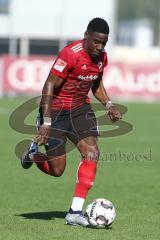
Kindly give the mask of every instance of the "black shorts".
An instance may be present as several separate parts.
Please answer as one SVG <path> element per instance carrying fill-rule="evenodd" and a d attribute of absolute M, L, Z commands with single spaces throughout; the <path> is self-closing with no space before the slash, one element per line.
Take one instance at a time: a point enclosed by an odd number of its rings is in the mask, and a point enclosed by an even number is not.
<path fill-rule="evenodd" d="M 97 137 L 98 135 L 97 121 L 94 112 L 91 108 L 91 104 L 84 104 L 84 105 L 78 108 L 79 109 L 69 110 L 60 110 L 62 111 L 54 110 L 52 112 L 52 125 L 51 134 L 48 143 L 45 147 L 46 147 L 46 151 L 48 156 L 60 156 L 65 154 L 66 152 L 65 147 L 67 139 L 67 138 L 72 141 L 75 145 L 81 140 L 87 137 L 92 136 Z M 43 115 L 42 110 L 40 107 L 39 116 L 39 121 L 40 125 L 43 124 Z"/>

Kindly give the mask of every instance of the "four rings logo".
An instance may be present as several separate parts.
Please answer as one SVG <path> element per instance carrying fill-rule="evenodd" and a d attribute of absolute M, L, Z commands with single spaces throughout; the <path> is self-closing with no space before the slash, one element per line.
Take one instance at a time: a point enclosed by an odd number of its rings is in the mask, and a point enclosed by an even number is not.
<path fill-rule="evenodd" d="M 7 75 L 8 81 L 11 87 L 13 87 L 15 89 L 22 91 L 24 90 L 41 91 L 42 88 L 45 80 L 49 71 L 51 63 L 53 63 L 51 61 L 41 60 L 36 60 L 18 59 L 10 64 L 8 68 Z"/>

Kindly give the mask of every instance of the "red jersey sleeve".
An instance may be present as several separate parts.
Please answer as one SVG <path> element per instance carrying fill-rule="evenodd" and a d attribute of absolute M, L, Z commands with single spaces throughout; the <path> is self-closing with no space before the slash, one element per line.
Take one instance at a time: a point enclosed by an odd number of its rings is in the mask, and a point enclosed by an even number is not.
<path fill-rule="evenodd" d="M 70 49 L 66 47 L 62 49 L 59 53 L 50 71 L 51 73 L 56 75 L 61 78 L 66 79 L 70 70 L 73 66 L 74 62 L 72 57 L 72 53 Z"/>

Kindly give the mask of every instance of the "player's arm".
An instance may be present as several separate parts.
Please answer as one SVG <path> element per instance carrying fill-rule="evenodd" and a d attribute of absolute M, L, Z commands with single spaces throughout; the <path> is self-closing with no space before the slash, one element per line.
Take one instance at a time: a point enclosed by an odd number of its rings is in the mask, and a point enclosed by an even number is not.
<path fill-rule="evenodd" d="M 36 136 L 34 140 L 40 145 L 43 144 L 47 144 L 51 129 L 51 106 L 53 98 L 54 90 L 62 85 L 64 79 L 63 79 L 59 77 L 54 74 L 50 73 L 44 85 L 42 92 L 41 104 L 43 113 L 43 119 L 44 123 L 41 125 L 38 131 L 38 135 Z"/>
<path fill-rule="evenodd" d="M 94 83 L 92 87 L 92 90 L 93 94 L 97 100 L 101 102 L 106 108 L 108 115 L 112 122 L 113 120 L 113 122 L 117 121 L 122 118 L 122 115 L 116 108 L 110 99 L 104 87 L 102 80 L 102 76 L 101 76 L 95 81 L 94 82 Z"/>
<path fill-rule="evenodd" d="M 93 94 L 97 100 L 101 102 L 105 107 L 107 103 L 107 102 L 111 101 L 105 89 L 102 81 L 102 77 L 100 75 L 99 78 L 93 82 L 92 91 Z"/>
<path fill-rule="evenodd" d="M 42 96 L 41 101 L 43 112 L 43 116 L 46 117 L 51 118 L 51 104 L 53 99 L 54 91 L 57 88 L 61 86 L 64 81 L 65 80 L 61 78 L 54 74 L 50 73 L 44 85 L 42 92 Z"/>

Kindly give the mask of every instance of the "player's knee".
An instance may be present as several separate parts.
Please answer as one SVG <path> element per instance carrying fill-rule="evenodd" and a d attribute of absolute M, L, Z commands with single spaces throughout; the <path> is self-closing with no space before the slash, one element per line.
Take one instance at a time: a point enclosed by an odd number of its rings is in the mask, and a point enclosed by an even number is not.
<path fill-rule="evenodd" d="M 55 169 L 51 169 L 50 175 L 56 177 L 60 177 L 63 173 L 64 171 L 58 168 L 53 168 Z"/>
<path fill-rule="evenodd" d="M 57 164 L 59 165 L 55 164 L 52 164 L 55 162 L 53 161 L 50 165 L 50 175 L 55 177 L 59 177 L 63 174 L 65 167 L 62 167 L 64 166 Z"/>
<path fill-rule="evenodd" d="M 98 148 L 93 146 L 94 147 L 89 147 L 85 153 L 83 157 L 88 160 L 97 161 L 98 161 L 99 157 L 99 153 L 100 155 L 99 150 Z"/>

